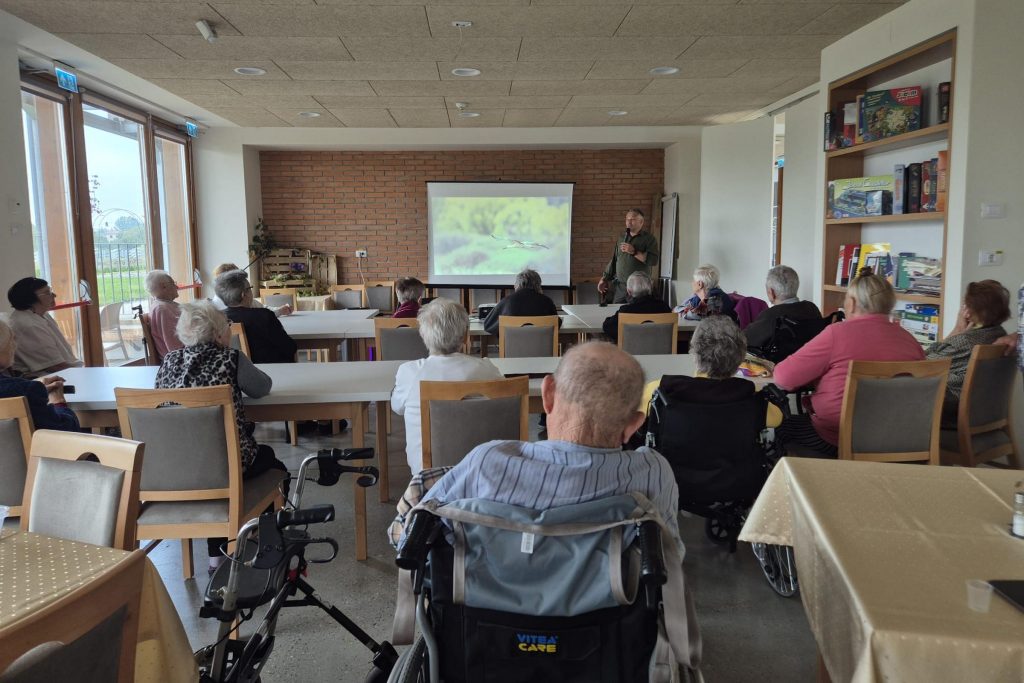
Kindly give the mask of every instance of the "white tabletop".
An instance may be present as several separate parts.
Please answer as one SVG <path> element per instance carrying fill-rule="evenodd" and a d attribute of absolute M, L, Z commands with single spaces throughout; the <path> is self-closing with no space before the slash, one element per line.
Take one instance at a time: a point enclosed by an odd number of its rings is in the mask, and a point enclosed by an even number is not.
<path fill-rule="evenodd" d="M 603 328 L 603 323 L 605 319 L 617 312 L 622 304 L 611 304 L 604 306 L 593 304 L 578 304 L 574 305 L 563 305 L 562 310 L 579 320 L 582 325 L 592 332 L 601 332 Z M 680 319 L 679 329 L 689 331 L 696 329 L 697 321 Z"/>
<path fill-rule="evenodd" d="M 377 315 L 378 309 L 344 309 L 342 310 L 307 311 L 297 311 L 287 316 L 283 316 L 279 318 L 286 332 L 294 339 L 345 339 L 348 327 L 362 323 L 369 322 L 372 337 L 372 320 L 367 320 Z"/>
<path fill-rule="evenodd" d="M 398 368 L 404 361 L 352 361 L 332 363 L 262 364 L 257 366 L 273 379 L 273 389 L 269 395 L 260 399 L 244 398 L 245 404 L 262 405 L 286 405 L 291 404 L 368 402 L 389 400 Z M 114 387 L 152 388 L 157 370 L 155 366 L 71 368 L 59 372 L 67 383 L 76 386 L 76 392 L 65 397 L 73 411 L 115 410 Z M 644 371 L 646 381 L 658 379 L 664 375 L 692 375 L 694 362 L 692 355 L 653 355 L 636 357 Z M 558 364 L 559 358 L 495 358 L 490 360 L 506 375 L 552 373 Z M 539 382 L 531 382 L 531 395 L 539 395 Z M 760 386 L 770 381 L 767 377 L 752 380 Z"/>

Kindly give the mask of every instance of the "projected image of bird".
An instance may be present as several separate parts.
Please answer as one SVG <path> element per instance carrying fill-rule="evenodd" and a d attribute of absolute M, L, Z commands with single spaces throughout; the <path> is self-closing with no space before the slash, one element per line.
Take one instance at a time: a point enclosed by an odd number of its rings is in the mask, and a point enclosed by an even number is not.
<path fill-rule="evenodd" d="M 500 237 L 491 232 L 491 237 L 495 240 L 508 243 L 502 249 L 527 249 L 531 250 L 546 249 L 551 248 L 544 244 L 527 240 L 520 240 L 504 237 Z"/>

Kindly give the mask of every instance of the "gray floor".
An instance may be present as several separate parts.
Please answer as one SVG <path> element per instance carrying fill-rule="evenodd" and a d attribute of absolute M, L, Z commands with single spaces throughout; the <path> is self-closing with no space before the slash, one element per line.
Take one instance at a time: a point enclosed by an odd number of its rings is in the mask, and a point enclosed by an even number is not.
<path fill-rule="evenodd" d="M 734 556 L 705 540 L 701 518 L 680 519 L 683 538 L 687 544 L 686 575 L 695 596 L 704 644 L 704 679 L 715 682 L 812 680 L 815 674 L 816 650 L 799 598 L 783 599 L 770 590 L 747 544 L 741 544 Z M 311 565 L 308 579 L 325 599 L 343 610 L 376 640 L 389 638 L 396 581 L 393 552 L 383 534 L 394 515 L 394 504 L 378 504 L 376 488 L 368 494 L 369 560 L 360 563 L 353 559 L 354 535 L 351 526 L 352 481 L 343 479 L 337 486 L 325 489 L 312 484 L 306 489 L 305 503 L 326 502 L 335 504 L 339 520 L 323 526 L 315 533 L 336 538 L 340 547 L 339 557 L 331 564 Z M 285 609 L 279 622 L 277 647 L 263 676 L 263 681 L 361 681 L 368 669 L 369 651 L 316 608 Z M 195 649 L 215 641 L 217 622 L 198 618 L 198 609 L 206 582 L 205 543 L 196 542 L 197 579 L 185 581 L 181 578 L 179 542 L 165 542 L 149 556 L 159 569 Z M 272 447 L 294 473 L 304 455 L 319 447 L 351 445 L 350 432 L 335 436 L 301 437 L 298 449 L 285 444 L 283 423 L 260 426 L 256 438 Z M 404 456 L 404 431 L 401 418 L 395 418 L 389 442 L 393 500 L 399 497 L 410 475 Z"/>

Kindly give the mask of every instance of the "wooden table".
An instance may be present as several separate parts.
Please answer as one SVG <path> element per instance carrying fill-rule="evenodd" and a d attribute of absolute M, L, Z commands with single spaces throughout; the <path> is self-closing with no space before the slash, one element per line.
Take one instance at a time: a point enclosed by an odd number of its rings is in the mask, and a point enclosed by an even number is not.
<path fill-rule="evenodd" d="M 0 630 L 17 622 L 105 574 L 131 555 L 125 551 L 19 531 L 2 533 L 0 537 Z M 186 633 L 164 584 L 152 563 L 145 558 L 139 613 L 139 631 L 135 665 L 135 680 L 139 682 L 150 681 L 157 683 L 189 683 L 198 680 L 198 672 Z"/>
<path fill-rule="evenodd" d="M 378 309 L 344 309 L 342 310 L 298 311 L 290 315 L 279 318 L 285 330 L 295 341 L 299 349 L 326 349 L 329 363 L 338 360 L 338 345 L 347 339 L 352 338 L 348 333 L 350 329 L 369 323 L 372 338 L 373 319 L 378 314 Z"/>
<path fill-rule="evenodd" d="M 783 458 L 774 469 L 749 515 L 739 538 L 744 541 L 793 546 L 803 604 L 828 674 L 836 682 L 870 683 L 885 681 L 1024 681 L 1024 614 L 995 594 L 987 613 L 972 612 L 967 605 L 966 580 L 1024 579 L 1024 541 L 1007 533 L 1012 514 L 1012 495 L 1021 471 L 791 458 Z"/>

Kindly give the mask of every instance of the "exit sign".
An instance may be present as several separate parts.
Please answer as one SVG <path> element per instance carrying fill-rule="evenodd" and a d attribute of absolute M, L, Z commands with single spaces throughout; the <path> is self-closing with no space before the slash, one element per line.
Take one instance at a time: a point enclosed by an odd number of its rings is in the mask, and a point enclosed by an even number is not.
<path fill-rule="evenodd" d="M 199 129 L 197 123 L 191 120 L 185 120 L 185 130 L 187 135 L 194 138 L 199 136 Z"/>
<path fill-rule="evenodd" d="M 78 80 L 77 75 L 72 67 L 55 61 L 54 66 L 54 70 L 57 80 L 58 87 L 71 92 L 79 93 Z"/>

